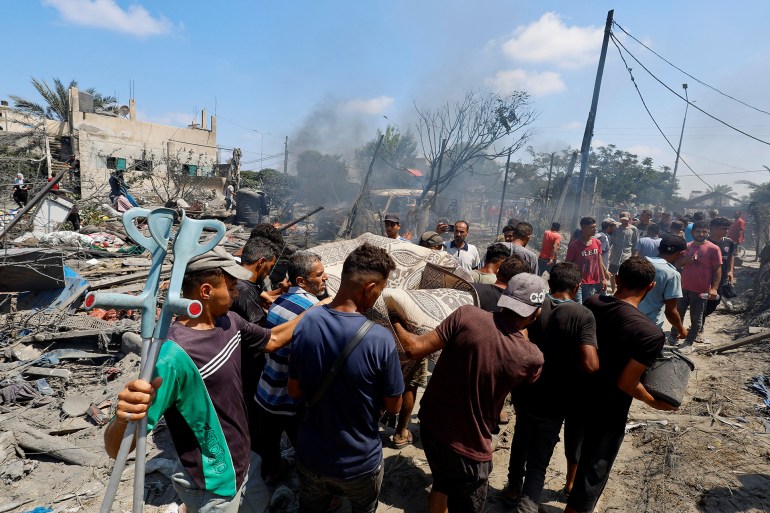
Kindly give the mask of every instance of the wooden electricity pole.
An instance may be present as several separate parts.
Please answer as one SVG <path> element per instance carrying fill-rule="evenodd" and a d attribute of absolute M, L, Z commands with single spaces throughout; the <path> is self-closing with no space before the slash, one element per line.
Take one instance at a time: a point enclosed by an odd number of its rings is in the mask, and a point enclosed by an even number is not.
<path fill-rule="evenodd" d="M 339 231 L 338 230 L 337 238 L 345 238 L 349 237 L 352 231 L 354 223 L 358 213 L 359 203 L 364 196 L 368 188 L 369 180 L 373 170 L 375 162 L 384 139 L 384 134 L 381 134 L 376 145 L 368 170 L 359 193 Z"/>
<path fill-rule="evenodd" d="M 286 136 L 285 139 L 285 156 L 283 170 L 284 174 L 287 174 L 288 162 L 288 136 Z"/>
<path fill-rule="evenodd" d="M 571 230 L 575 228 L 580 216 L 580 212 L 585 184 L 591 140 L 592 139 L 601 83 L 608 45 L 609 38 L 613 21 L 614 10 L 609 10 L 607 17 L 600 57 L 595 82 L 592 101 L 581 146 L 581 155 L 579 179 L 578 190 L 576 194 L 572 220 Z"/>
<path fill-rule="evenodd" d="M 500 235 L 502 215 L 504 208 L 504 203 L 509 173 L 509 168 L 512 149 L 509 150 L 507 157 L 504 178 L 502 194 L 500 208 L 498 216 L 497 226 L 497 230 L 496 235 Z"/>

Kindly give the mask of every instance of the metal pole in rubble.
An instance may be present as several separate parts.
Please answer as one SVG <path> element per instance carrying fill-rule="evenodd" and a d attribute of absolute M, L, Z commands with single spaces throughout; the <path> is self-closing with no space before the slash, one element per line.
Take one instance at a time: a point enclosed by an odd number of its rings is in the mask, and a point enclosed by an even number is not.
<path fill-rule="evenodd" d="M 22 220 L 25 215 L 37 206 L 37 205 L 67 173 L 70 169 L 68 168 L 61 171 L 49 182 L 41 189 L 39 193 L 20 210 L 16 214 L 14 218 L 0 231 L 0 240 L 2 240 L 11 229 Z"/>
<path fill-rule="evenodd" d="M 576 195 L 572 219 L 573 223 L 570 229 L 573 230 L 580 216 L 580 210 L 583 198 L 590 147 L 591 140 L 593 135 L 596 114 L 603 72 L 606 56 L 609 38 L 613 21 L 614 9 L 608 12 L 599 62 L 596 77 L 592 101 L 581 146 L 581 154 L 580 169 L 578 189 Z"/>
<path fill-rule="evenodd" d="M 498 216 L 497 227 L 496 235 L 500 234 L 501 226 L 502 215 L 503 213 L 505 196 L 509 173 L 510 157 L 511 159 L 512 148 L 509 150 L 506 162 L 504 178 L 502 194 L 500 208 Z"/>

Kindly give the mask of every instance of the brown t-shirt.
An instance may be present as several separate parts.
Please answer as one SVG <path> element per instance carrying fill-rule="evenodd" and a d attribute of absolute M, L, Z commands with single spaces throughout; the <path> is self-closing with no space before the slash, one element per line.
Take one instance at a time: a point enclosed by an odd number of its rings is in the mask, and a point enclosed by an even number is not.
<path fill-rule="evenodd" d="M 539 349 L 519 331 L 505 321 L 505 313 L 491 313 L 467 304 L 456 310 L 436 328 L 437 334 L 445 345 L 421 402 L 419 416 L 422 427 L 457 453 L 476 461 L 488 461 L 492 459 L 492 433 L 496 426 L 507 394 L 519 384 L 533 380 L 543 364 L 543 356 Z"/>

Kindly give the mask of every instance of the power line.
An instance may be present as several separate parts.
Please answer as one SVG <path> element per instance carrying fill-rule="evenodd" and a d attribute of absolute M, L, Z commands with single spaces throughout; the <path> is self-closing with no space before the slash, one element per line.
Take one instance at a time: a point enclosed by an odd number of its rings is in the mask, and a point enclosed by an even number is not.
<path fill-rule="evenodd" d="M 628 36 L 649 51 L 671 66 L 695 81 L 708 88 L 747 107 L 762 113 L 770 115 L 770 112 L 761 109 L 753 106 L 730 95 L 698 79 L 666 59 L 629 33 L 614 20 L 613 24 Z"/>
<path fill-rule="evenodd" d="M 274 138 L 283 140 L 283 137 L 274 135 L 271 133 L 265 132 L 251 128 L 245 126 L 239 123 L 224 117 L 220 115 L 217 115 L 217 118 L 225 121 L 237 126 L 246 130 L 251 131 L 258 133 L 262 135 L 266 135 Z"/>
<path fill-rule="evenodd" d="M 751 173 L 760 172 L 764 173 L 768 171 L 763 169 L 761 170 L 752 170 L 736 166 L 719 161 L 718 161 L 701 156 L 686 152 L 681 152 L 699 159 L 718 164 L 735 169 L 739 171 L 746 172 L 753 172 Z M 718 173 L 721 174 L 731 174 L 726 172 L 724 173 Z"/>
<path fill-rule="evenodd" d="M 619 43 L 614 35 L 610 33 L 611 39 L 615 45 L 624 64 L 630 76 L 632 82 L 639 96 L 646 111 L 662 136 L 675 153 L 677 150 L 673 145 L 660 127 L 649 109 L 645 100 L 636 82 L 631 69 L 629 66 L 618 45 Z M 680 156 L 679 158 L 685 166 L 709 188 L 713 190 L 713 187 L 700 177 Z"/>
<path fill-rule="evenodd" d="M 733 175 L 737 173 L 735 171 L 731 171 L 729 172 L 705 173 L 702 173 L 703 176 L 709 176 L 728 175 Z M 748 170 L 743 172 L 760 173 L 765 172 L 767 171 L 759 171 L 761 170 L 751 171 Z M 694 176 L 692 175 L 679 175 L 682 176 Z M 681 161 L 681 156 L 680 159 Z"/>
<path fill-rule="evenodd" d="M 733 130 L 759 142 L 770 146 L 770 142 L 761 139 L 739 129 L 702 109 L 682 96 L 676 91 L 662 81 L 645 66 L 613 35 L 611 34 L 616 47 L 620 45 L 627 54 L 632 58 L 654 79 L 676 96 L 687 103 L 694 108 L 709 117 Z M 627 69 L 631 70 L 626 63 Z"/>

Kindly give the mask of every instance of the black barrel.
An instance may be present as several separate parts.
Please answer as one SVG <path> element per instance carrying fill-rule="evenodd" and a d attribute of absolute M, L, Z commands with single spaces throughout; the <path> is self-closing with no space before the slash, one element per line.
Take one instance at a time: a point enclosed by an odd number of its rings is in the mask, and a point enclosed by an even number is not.
<path fill-rule="evenodd" d="M 642 377 L 641 382 L 652 396 L 676 407 L 680 406 L 683 399 L 691 372 L 695 369 L 695 363 L 677 351 L 672 351 L 664 351 L 652 366 L 646 370 Z"/>
<path fill-rule="evenodd" d="M 236 192 L 236 215 L 235 224 L 243 224 L 250 227 L 254 226 L 262 222 L 262 217 L 267 215 L 269 211 L 267 203 L 267 197 L 264 192 L 245 189 L 241 189 Z"/>

